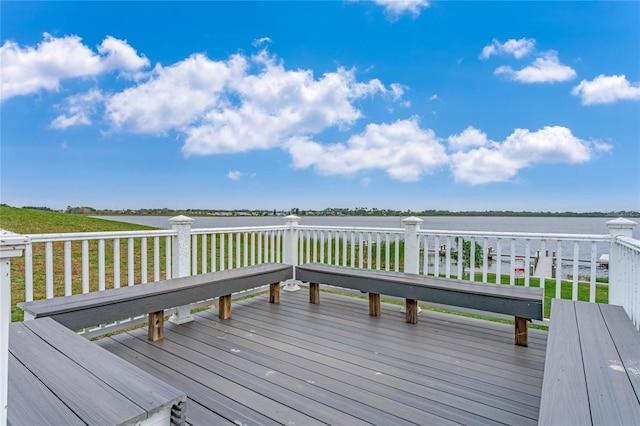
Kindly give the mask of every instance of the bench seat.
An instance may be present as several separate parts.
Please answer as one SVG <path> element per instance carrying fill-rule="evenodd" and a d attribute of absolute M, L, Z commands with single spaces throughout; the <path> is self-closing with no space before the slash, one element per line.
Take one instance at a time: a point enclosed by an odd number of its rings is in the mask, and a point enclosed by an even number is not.
<path fill-rule="evenodd" d="M 539 420 L 539 425 L 640 425 L 640 335 L 621 306 L 557 299 L 553 299 L 543 379 Z"/>
<path fill-rule="evenodd" d="M 9 331 L 8 425 L 92 425 L 185 424 L 185 414 L 186 394 L 163 382 L 96 345 L 50 318 L 43 318 L 21 323 L 11 323 Z"/>
<path fill-rule="evenodd" d="M 422 301 L 503 314 L 512 315 L 516 318 L 515 331 L 516 344 L 527 347 L 527 322 L 534 319 L 542 320 L 543 290 L 538 288 L 498 285 L 432 277 L 414 274 L 343 267 L 313 263 L 296 267 L 296 278 L 311 283 L 311 303 L 319 303 L 319 283 L 358 290 L 369 293 L 370 315 L 379 315 L 380 294 L 405 298 L 407 303 L 407 322 L 413 323 L 417 322 L 417 301 Z"/>
<path fill-rule="evenodd" d="M 230 318 L 231 293 L 253 288 L 266 284 L 271 284 L 271 301 L 276 302 L 279 283 L 293 277 L 293 266 L 267 263 L 263 264 L 156 282 L 112 289 L 102 291 L 43 300 L 24 302 L 18 304 L 25 312 L 25 319 L 50 317 L 71 329 L 75 330 L 145 314 L 150 314 L 150 334 L 162 335 L 163 310 L 217 297 L 221 297 L 220 310 L 221 318 Z"/>

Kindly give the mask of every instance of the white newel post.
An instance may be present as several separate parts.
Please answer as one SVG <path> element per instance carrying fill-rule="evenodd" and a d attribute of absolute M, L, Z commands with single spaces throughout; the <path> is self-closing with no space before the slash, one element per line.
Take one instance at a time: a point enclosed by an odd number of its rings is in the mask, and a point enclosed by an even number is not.
<path fill-rule="evenodd" d="M 287 228 L 284 233 L 284 244 L 283 263 L 294 266 L 293 279 L 283 282 L 286 284 L 282 289 L 286 291 L 295 291 L 300 289 L 299 282 L 295 278 L 295 268 L 298 264 L 298 226 L 300 219 L 298 216 L 290 215 L 285 218 Z"/>
<path fill-rule="evenodd" d="M 1 409 L 0 414 L 0 426 L 5 426 L 7 422 L 8 376 L 9 332 L 9 325 L 11 321 L 11 258 L 22 256 L 23 251 L 28 241 L 27 237 L 13 233 L 0 229 L 0 335 L 0 346 L 1 350 L 0 355 L 0 405 Z"/>
<path fill-rule="evenodd" d="M 625 290 L 624 285 L 631 285 L 634 283 L 623 283 L 621 273 L 629 265 L 624 265 L 620 250 L 620 246 L 612 241 L 618 236 L 632 237 L 634 228 L 638 225 L 636 222 L 623 218 L 619 218 L 607 222 L 606 224 L 611 235 L 612 242 L 610 246 L 609 265 L 609 304 L 625 306 Z"/>
<path fill-rule="evenodd" d="M 181 215 L 168 219 L 172 226 L 172 230 L 176 231 L 176 235 L 172 236 L 172 278 L 179 278 L 191 275 L 191 225 L 194 221 L 194 219 Z M 168 321 L 178 324 L 182 324 L 188 322 L 193 321 L 189 306 L 176 307 L 176 311 Z"/>
<path fill-rule="evenodd" d="M 420 226 L 423 220 L 413 216 L 403 219 L 403 223 L 405 228 L 405 239 L 404 268 L 405 273 L 419 274 L 419 265 L 420 253 L 419 238 L 418 234 L 420 230 Z"/>
<path fill-rule="evenodd" d="M 420 226 L 423 220 L 413 216 L 402 219 L 405 230 L 404 241 L 404 267 L 403 271 L 406 273 L 419 274 L 419 267 L 420 251 L 419 236 Z M 401 309 L 402 313 L 406 311 L 406 306 Z M 418 312 L 420 312 L 421 308 L 418 308 Z"/>

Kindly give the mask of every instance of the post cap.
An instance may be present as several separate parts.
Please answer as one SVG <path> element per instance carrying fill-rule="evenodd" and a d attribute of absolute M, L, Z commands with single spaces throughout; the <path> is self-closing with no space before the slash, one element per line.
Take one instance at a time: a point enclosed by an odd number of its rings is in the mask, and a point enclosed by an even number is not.
<path fill-rule="evenodd" d="M 634 229 L 637 225 L 637 223 L 631 220 L 620 217 L 616 219 L 606 222 L 607 227 L 610 229 Z"/>
<path fill-rule="evenodd" d="M 295 215 L 289 215 L 284 218 L 287 223 L 296 223 L 300 221 L 300 217 L 299 217 Z"/>
<path fill-rule="evenodd" d="M 406 225 L 413 225 L 420 224 L 424 221 L 423 220 L 419 218 L 414 216 L 410 216 L 402 220 L 402 222 Z"/>
<path fill-rule="evenodd" d="M 192 224 L 195 220 L 195 219 L 182 215 L 180 215 L 169 219 L 168 221 L 173 225 Z"/>

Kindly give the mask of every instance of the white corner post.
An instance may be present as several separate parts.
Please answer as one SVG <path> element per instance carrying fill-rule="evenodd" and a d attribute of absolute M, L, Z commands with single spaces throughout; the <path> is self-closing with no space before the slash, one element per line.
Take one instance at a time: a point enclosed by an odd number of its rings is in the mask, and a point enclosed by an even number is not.
<path fill-rule="evenodd" d="M 284 218 L 287 226 L 287 227 L 284 233 L 284 244 L 283 263 L 294 266 L 293 278 L 284 282 L 283 290 L 288 291 L 295 291 L 300 289 L 299 284 L 300 282 L 295 279 L 295 268 L 298 264 L 298 226 L 300 219 L 297 215 L 290 215 Z"/>
<path fill-rule="evenodd" d="M 420 247 L 419 234 L 421 224 L 423 220 L 414 216 L 410 216 L 402 220 L 405 229 L 404 242 L 404 267 L 403 271 L 406 273 L 419 274 Z M 402 313 L 406 311 L 406 305 L 401 309 Z M 420 312 L 421 308 L 418 308 L 418 312 Z"/>
<path fill-rule="evenodd" d="M 172 278 L 178 278 L 191 276 L 191 225 L 194 221 L 194 219 L 181 215 L 168 219 L 172 226 L 172 230 L 177 232 L 172 238 Z M 179 306 L 169 320 L 176 324 L 182 324 L 188 322 L 193 321 L 189 306 Z"/>
<path fill-rule="evenodd" d="M 9 325 L 11 322 L 11 258 L 22 256 L 23 251 L 28 241 L 27 237 L 13 233 L 0 229 L 0 341 L 0 426 L 4 426 L 7 424 L 8 378 L 9 338 Z"/>
<path fill-rule="evenodd" d="M 617 218 L 606 223 L 610 233 L 611 239 L 609 261 L 609 299 L 608 303 L 614 305 L 626 307 L 625 292 L 626 294 L 625 286 L 635 285 L 630 282 L 624 282 L 623 274 L 626 268 L 630 268 L 632 265 L 625 265 L 621 246 L 615 242 L 615 238 L 620 236 L 632 238 L 634 229 L 637 225 L 637 222 L 622 218 Z"/>

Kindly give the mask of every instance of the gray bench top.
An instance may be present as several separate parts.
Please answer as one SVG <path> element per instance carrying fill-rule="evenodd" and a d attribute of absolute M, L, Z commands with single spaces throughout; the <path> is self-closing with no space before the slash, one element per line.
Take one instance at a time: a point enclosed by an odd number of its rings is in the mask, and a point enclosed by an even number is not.
<path fill-rule="evenodd" d="M 551 322 L 549 330 L 542 390 L 539 424 L 544 425 L 572 424 L 589 425 L 628 425 L 640 423 L 640 335 L 634 327 L 622 307 L 618 306 L 557 299 L 552 299 Z"/>
<path fill-rule="evenodd" d="M 538 288 L 480 283 L 405 273 L 353 268 L 313 263 L 296 267 L 296 278 L 303 281 L 322 283 L 369 292 L 455 306 L 518 316 L 524 318 L 542 320 L 543 289 Z"/>
<path fill-rule="evenodd" d="M 293 267 L 289 265 L 267 263 L 257 265 L 162 281 L 83 294 L 19 303 L 18 306 L 35 318 L 49 316 L 73 330 L 170 308 L 230 294 L 240 291 L 293 278 Z"/>
<path fill-rule="evenodd" d="M 186 394 L 166 384 L 71 331 L 49 317 L 21 323 L 11 323 L 9 332 L 8 423 L 14 425 L 32 425 L 39 424 L 64 425 L 83 424 L 108 425 L 135 424 L 146 420 L 162 411 L 170 413 L 172 407 L 183 409 L 186 401 Z M 176 412 L 175 423 L 184 422 L 184 415 Z"/>

